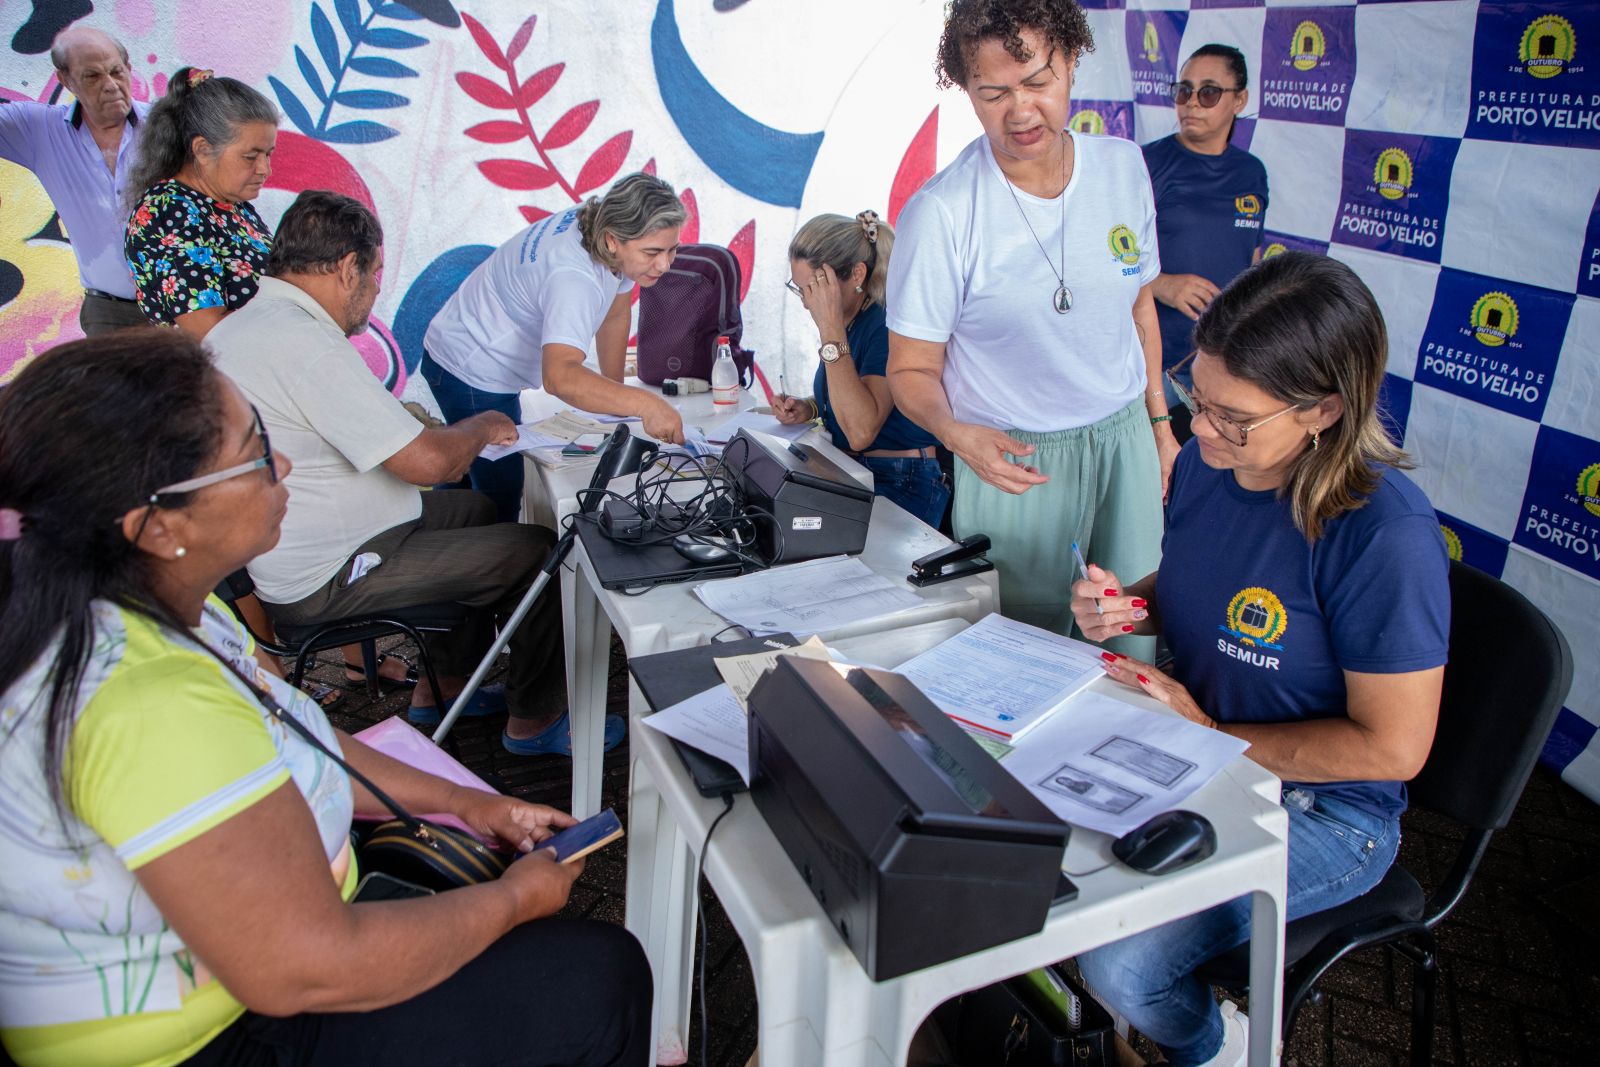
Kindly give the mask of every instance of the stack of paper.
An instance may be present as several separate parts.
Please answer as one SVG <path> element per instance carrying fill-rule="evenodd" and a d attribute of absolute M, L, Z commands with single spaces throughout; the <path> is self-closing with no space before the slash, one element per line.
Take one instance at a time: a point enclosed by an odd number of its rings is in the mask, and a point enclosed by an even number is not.
<path fill-rule="evenodd" d="M 696 585 L 693 591 L 703 603 L 730 622 L 745 627 L 752 635 L 782 632 L 809 635 L 893 613 L 921 604 L 920 597 L 873 572 L 856 557 L 835 556 Z"/>
<path fill-rule="evenodd" d="M 1052 716 L 1010 753 L 1002 765 L 1058 815 L 1071 824 L 1120 836 L 1160 813 L 1175 808 L 1248 747 L 1246 742 L 1171 713 L 1141 709 L 1108 694 L 1090 691 L 1081 695 L 1061 714 Z"/>
<path fill-rule="evenodd" d="M 736 414 L 706 431 L 706 437 L 712 444 L 723 445 L 732 439 L 740 429 L 746 428 L 775 436 L 791 442 L 797 440 L 813 427 L 814 423 L 784 424 L 772 415 L 746 410 Z"/>
<path fill-rule="evenodd" d="M 514 443 L 507 445 L 488 445 L 479 454 L 481 458 L 493 461 L 518 452 L 528 452 L 537 449 L 559 449 L 567 443 L 564 439 L 543 433 L 535 429 L 533 424 L 523 424 L 518 427 L 518 438 Z"/>
<path fill-rule="evenodd" d="M 911 679 L 926 696 L 968 731 L 1014 744 L 1076 694 L 1103 676 L 1098 648 L 992 613 L 971 627 L 900 666 L 899 672 Z"/>

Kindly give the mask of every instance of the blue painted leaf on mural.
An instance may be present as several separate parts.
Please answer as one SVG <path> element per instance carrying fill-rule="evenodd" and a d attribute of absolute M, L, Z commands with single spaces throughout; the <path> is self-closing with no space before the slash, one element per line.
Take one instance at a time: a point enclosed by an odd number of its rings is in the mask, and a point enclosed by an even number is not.
<path fill-rule="evenodd" d="M 302 74 L 308 86 L 319 101 L 325 104 L 328 100 L 328 95 L 319 73 L 309 57 L 300 46 L 296 46 L 294 50 L 297 63 Z"/>
<path fill-rule="evenodd" d="M 404 106 L 409 103 L 409 98 L 399 94 L 376 90 L 347 90 L 336 93 L 333 98 L 335 103 L 353 108 L 366 110 L 383 109 Z"/>
<path fill-rule="evenodd" d="M 325 142 L 343 144 L 369 144 L 383 141 L 398 135 L 398 131 L 379 123 L 363 120 L 343 123 L 322 131 L 318 136 Z"/>
<path fill-rule="evenodd" d="M 461 25 L 461 20 L 454 7 L 448 0 L 397 0 L 397 2 L 431 22 L 446 28 L 455 28 Z"/>
<path fill-rule="evenodd" d="M 381 16 L 399 21 L 418 21 L 422 19 L 421 15 L 397 3 L 386 3 L 381 0 L 374 0 L 373 6 L 376 13 Z"/>
<path fill-rule="evenodd" d="M 363 20 L 360 10 L 358 0 L 333 0 L 334 7 L 343 28 L 348 39 L 353 42 L 359 40 L 361 33 L 361 27 Z"/>
<path fill-rule="evenodd" d="M 363 74 L 375 77 L 398 78 L 418 77 L 418 71 L 389 58 L 372 56 L 370 57 L 352 57 L 348 62 L 349 68 Z"/>
<path fill-rule="evenodd" d="M 319 4 L 313 3 L 311 7 L 311 26 L 314 39 L 326 68 L 331 72 L 337 72 L 341 65 L 340 53 L 337 37 L 331 23 Z"/>
<path fill-rule="evenodd" d="M 363 38 L 364 42 L 378 48 L 389 49 L 406 49 L 419 47 L 428 43 L 427 38 L 401 30 L 390 28 L 369 28 Z"/>
<path fill-rule="evenodd" d="M 307 110 L 298 98 L 277 78 L 269 76 L 268 80 L 287 116 L 301 132 L 309 136 L 317 137 L 316 126 Z"/>

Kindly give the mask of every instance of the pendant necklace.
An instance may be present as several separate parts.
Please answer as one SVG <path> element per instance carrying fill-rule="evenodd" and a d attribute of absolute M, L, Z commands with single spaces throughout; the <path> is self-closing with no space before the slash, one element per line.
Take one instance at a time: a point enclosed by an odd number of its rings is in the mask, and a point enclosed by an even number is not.
<path fill-rule="evenodd" d="M 1065 259 L 1064 243 L 1065 235 L 1065 199 L 1066 171 L 1065 146 L 1062 151 L 1062 188 L 1059 196 L 1061 207 L 1060 234 L 1061 269 L 1057 270 L 1040 240 L 1018 198 L 1014 186 L 1002 169 L 1001 173 L 1018 211 L 1045 260 L 1052 274 L 1058 280 L 1058 287 L 1052 296 L 1052 305 L 1058 314 L 1066 314 L 1073 307 L 1073 294 L 1064 281 Z"/>

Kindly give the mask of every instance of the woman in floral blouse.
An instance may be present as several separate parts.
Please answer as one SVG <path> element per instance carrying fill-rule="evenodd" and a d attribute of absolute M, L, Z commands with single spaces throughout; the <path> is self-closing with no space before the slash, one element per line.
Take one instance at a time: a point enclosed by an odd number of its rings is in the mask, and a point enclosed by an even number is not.
<path fill-rule="evenodd" d="M 200 339 L 226 314 L 252 299 L 271 244 L 270 229 L 248 202 L 256 198 L 268 177 L 277 131 L 277 110 L 261 93 L 230 77 L 211 77 L 211 71 L 186 68 L 175 74 L 164 97 L 151 108 L 129 188 L 135 199 L 125 239 L 125 255 L 134 278 L 141 310 L 153 323 L 176 325 Z"/>

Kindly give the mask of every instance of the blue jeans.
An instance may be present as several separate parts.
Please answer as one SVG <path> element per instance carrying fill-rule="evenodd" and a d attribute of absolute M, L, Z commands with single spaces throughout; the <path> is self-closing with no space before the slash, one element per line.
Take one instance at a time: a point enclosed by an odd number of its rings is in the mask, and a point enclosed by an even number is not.
<path fill-rule="evenodd" d="M 520 395 L 480 390 L 464 382 L 440 366 L 424 351 L 419 370 L 432 391 L 446 422 L 452 424 L 484 411 L 498 411 L 508 416 L 514 423 L 520 422 Z M 520 515 L 524 482 L 524 459 L 519 452 L 494 461 L 475 458 L 468 471 L 472 487 L 488 496 L 495 506 L 498 522 L 516 522 Z"/>
<path fill-rule="evenodd" d="M 1208 986 L 1192 973 L 1201 963 L 1249 940 L 1251 905 L 1247 896 L 1129 937 L 1077 957 L 1083 979 L 1134 1026 L 1159 1046 L 1172 1067 L 1192 1067 L 1213 1058 L 1221 1049 L 1224 1035 L 1220 1013 Z M 1401 836 L 1397 817 L 1387 819 L 1335 799 L 1317 796 L 1309 790 L 1290 788 L 1283 797 L 1289 817 L 1287 889 L 1287 920 L 1291 921 L 1354 899 L 1376 886 L 1394 860 Z"/>
<path fill-rule="evenodd" d="M 874 474 L 875 493 L 886 498 L 930 526 L 938 529 L 950 497 L 950 490 L 935 458 L 862 456 L 859 461 Z"/>

